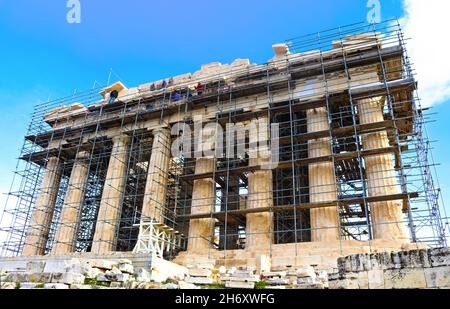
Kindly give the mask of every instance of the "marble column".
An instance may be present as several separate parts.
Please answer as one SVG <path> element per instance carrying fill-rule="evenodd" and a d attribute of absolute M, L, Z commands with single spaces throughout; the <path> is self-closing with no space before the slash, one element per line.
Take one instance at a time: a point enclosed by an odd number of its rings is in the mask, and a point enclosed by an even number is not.
<path fill-rule="evenodd" d="M 86 151 L 79 151 L 75 159 L 68 185 L 67 191 L 65 196 L 55 237 L 55 241 L 52 250 L 52 254 L 65 254 L 75 251 L 78 227 L 85 194 L 85 190 L 88 178 L 89 168 L 88 160 L 90 153 Z"/>
<path fill-rule="evenodd" d="M 110 252 L 114 250 L 117 241 L 116 237 L 120 223 L 120 219 L 126 182 L 128 162 L 128 157 L 130 138 L 127 134 L 113 137 L 113 147 L 109 162 L 108 169 L 102 194 L 97 220 L 91 252 L 99 254 Z"/>
<path fill-rule="evenodd" d="M 308 168 L 309 176 L 309 185 L 310 203 L 316 203 L 337 201 L 336 181 L 333 163 L 329 161 L 326 162 L 316 163 L 310 164 Z M 339 219 L 337 207 L 323 207 L 310 209 L 311 239 L 314 242 L 319 242 L 339 240 Z M 329 130 L 328 115 L 326 107 L 312 109 L 307 111 L 307 129 L 308 133 Z M 308 152 L 309 158 L 321 157 L 331 155 L 331 146 L 329 137 L 308 140 Z"/>
<path fill-rule="evenodd" d="M 190 220 L 188 246 L 187 251 L 191 253 L 203 253 L 211 247 L 211 242 L 214 236 L 214 219 L 208 218 L 203 218 L 199 219 L 194 219 Z M 208 213 L 214 210 L 215 202 L 215 181 L 211 178 L 207 178 L 203 179 L 198 179 L 194 181 L 191 209 L 191 214 Z M 196 174 L 209 173 L 214 171 L 215 160 L 212 158 L 198 158 L 196 162 L 195 172 Z"/>
<path fill-rule="evenodd" d="M 44 255 L 45 249 L 49 234 L 50 227 L 58 194 L 61 177 L 61 167 L 59 158 L 55 157 L 50 157 L 46 165 L 46 169 L 35 204 L 35 209 L 32 215 L 23 248 L 22 255 L 27 256 Z"/>
<path fill-rule="evenodd" d="M 375 202 L 370 204 L 370 211 L 374 239 L 401 240 L 409 243 L 408 233 L 403 223 L 402 204 L 402 200 L 393 200 L 389 201 Z M 400 187 L 397 181 L 392 154 L 381 154 L 364 157 L 369 197 L 378 196 L 384 196 L 402 193 Z M 383 108 L 385 101 L 385 97 L 375 97 L 357 101 L 360 123 L 365 124 L 384 121 L 383 112 Z M 382 130 L 374 133 L 363 134 L 362 139 L 363 150 L 370 150 L 390 147 L 386 130 Z"/>
<path fill-rule="evenodd" d="M 246 250 L 252 252 L 265 253 L 269 251 L 273 240 L 273 213 L 267 212 L 248 213 L 246 216 Z M 262 169 L 249 174 L 248 179 L 248 192 L 247 209 L 251 209 L 263 207 L 273 207 L 273 179 L 272 170 Z M 265 117 L 252 120 L 252 128 L 249 133 L 249 143 L 250 147 L 255 147 L 258 143 L 256 158 L 250 155 L 249 166 L 263 166 L 270 163 L 271 159 L 267 142 L 270 135 L 268 133 L 268 119 Z"/>
<path fill-rule="evenodd" d="M 160 223 L 164 223 L 164 213 L 166 201 L 168 176 L 171 151 L 171 137 L 169 128 L 158 128 L 153 131 L 153 146 L 148 168 L 144 199 L 141 216 L 141 221 L 149 221 L 153 220 Z"/>

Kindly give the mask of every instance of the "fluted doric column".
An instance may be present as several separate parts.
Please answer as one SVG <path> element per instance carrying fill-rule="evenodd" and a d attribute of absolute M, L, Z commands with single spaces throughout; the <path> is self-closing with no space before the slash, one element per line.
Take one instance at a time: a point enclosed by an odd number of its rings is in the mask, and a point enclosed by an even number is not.
<path fill-rule="evenodd" d="M 309 172 L 309 184 L 310 202 L 315 203 L 337 201 L 336 181 L 333 163 L 328 161 L 326 162 L 316 163 L 310 164 L 308 168 Z M 337 207 L 322 207 L 310 209 L 311 234 L 311 238 L 313 242 L 333 241 L 339 239 L 339 220 Z M 327 109 L 323 107 L 309 110 L 307 112 L 307 129 L 309 133 L 328 130 L 329 128 Z M 329 137 L 315 139 L 308 141 L 308 150 L 309 158 L 313 158 L 327 156 L 331 155 L 331 146 Z"/>
<path fill-rule="evenodd" d="M 254 252 L 268 252 L 273 240 L 273 216 L 271 212 L 264 212 L 248 213 L 246 216 L 246 250 Z M 250 173 L 248 177 L 248 194 L 247 209 L 252 209 L 256 208 L 269 207 L 273 207 L 273 179 L 272 170 L 268 169 L 261 169 Z M 249 166 L 259 166 L 263 167 L 271 162 L 270 152 L 268 147 L 269 133 L 268 134 L 269 126 L 267 117 L 252 120 L 252 125 L 249 134 L 249 138 L 250 152 L 255 151 L 254 155 L 250 155 Z"/>
<path fill-rule="evenodd" d="M 119 226 L 127 175 L 128 159 L 128 151 L 130 140 L 129 135 L 120 135 L 113 138 L 113 147 L 109 162 L 108 169 L 102 194 L 97 220 L 91 252 L 99 254 L 114 251 L 117 240 L 116 237 Z"/>
<path fill-rule="evenodd" d="M 59 158 L 55 157 L 50 157 L 46 165 L 46 169 L 35 204 L 35 209 L 32 215 L 23 248 L 22 255 L 27 256 L 44 255 L 47 241 L 49 235 L 50 227 L 55 207 L 59 189 L 61 177 L 61 167 Z"/>
<path fill-rule="evenodd" d="M 211 248 L 211 242 L 214 235 L 214 219 L 208 218 L 201 218 L 199 219 L 191 219 L 189 227 L 188 252 L 195 253 L 201 253 Z M 211 178 L 207 178 L 203 179 L 194 180 L 191 209 L 191 214 L 209 213 L 214 210 L 215 200 L 215 181 Z M 209 173 L 214 171 L 215 160 L 212 158 L 198 158 L 196 162 L 195 172 L 196 174 Z"/>
<path fill-rule="evenodd" d="M 164 223 L 164 215 L 167 191 L 167 187 L 171 149 L 170 141 L 171 142 L 170 130 L 167 128 L 158 128 L 153 131 L 153 146 L 148 168 L 144 199 L 141 216 L 141 221 L 147 221 L 154 220 L 160 223 Z"/>
<path fill-rule="evenodd" d="M 389 201 L 375 202 L 370 204 L 370 210 L 372 223 L 373 235 L 374 239 L 384 239 L 409 241 L 408 233 L 403 223 L 402 206 L 402 200 L 393 200 Z M 393 161 L 392 154 L 380 154 L 364 157 L 368 189 L 368 194 L 370 197 L 377 196 L 386 196 L 401 193 L 400 187 L 397 181 Z M 383 108 L 385 101 L 385 97 L 375 97 L 357 101 L 360 123 L 364 124 L 374 123 L 384 121 L 383 112 Z M 375 132 L 362 135 L 363 150 L 370 150 L 390 147 L 386 130 Z"/>
<path fill-rule="evenodd" d="M 52 254 L 62 254 L 74 252 L 76 244 L 77 234 L 81 212 L 85 194 L 85 190 L 88 178 L 89 169 L 89 165 L 87 161 L 89 157 L 89 152 L 85 151 L 80 151 L 76 156 L 70 177 L 66 194 L 64 200 L 56 233 L 54 245 L 52 249 Z"/>

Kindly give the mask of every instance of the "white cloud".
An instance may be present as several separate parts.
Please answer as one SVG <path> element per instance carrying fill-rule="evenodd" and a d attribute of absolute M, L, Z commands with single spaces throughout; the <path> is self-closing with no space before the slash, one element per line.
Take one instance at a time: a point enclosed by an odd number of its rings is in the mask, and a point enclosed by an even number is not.
<path fill-rule="evenodd" d="M 446 0 L 403 0 L 405 15 L 401 20 L 405 34 L 405 39 L 411 38 L 407 42 L 407 48 L 413 67 L 416 71 L 419 84 L 419 94 L 422 100 L 422 106 L 425 107 L 441 103 L 450 98 L 450 59 L 447 54 L 450 49 L 450 42 L 448 32 L 450 28 L 450 1 Z"/>

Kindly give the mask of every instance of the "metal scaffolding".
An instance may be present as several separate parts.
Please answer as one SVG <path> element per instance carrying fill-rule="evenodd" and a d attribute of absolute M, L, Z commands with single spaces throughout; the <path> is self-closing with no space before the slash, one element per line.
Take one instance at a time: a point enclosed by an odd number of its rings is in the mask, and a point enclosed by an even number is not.
<path fill-rule="evenodd" d="M 247 221 L 250 214 L 270 213 L 272 241 L 269 245 L 312 242 L 311 210 L 335 207 L 338 217 L 339 240 L 371 241 L 374 237 L 373 204 L 389 201 L 402 201 L 403 220 L 395 223 L 407 226 L 411 242 L 423 242 L 433 247 L 447 246 L 448 218 L 441 216 L 440 189 L 435 187 L 431 145 L 424 127 L 430 118 L 421 107 L 413 71 L 406 49 L 407 44 L 398 22 L 391 20 L 371 25 L 360 23 L 294 38 L 284 42 L 291 53 L 262 65 L 247 66 L 225 73 L 211 74 L 206 78 L 191 78 L 187 84 L 151 86 L 134 94 L 107 102 L 99 101 L 98 92 L 103 89 L 94 89 L 57 100 L 37 105 L 32 116 L 1 222 L 1 233 L 6 238 L 2 245 L 2 255 L 21 255 L 39 196 L 47 188 L 43 185 L 50 158 L 58 158 L 57 171 L 61 176 L 55 203 L 48 226 L 34 228 L 47 234 L 44 253 L 52 253 L 58 228 L 64 231 L 76 230 L 75 237 L 63 244 L 78 252 L 90 252 L 96 240 L 94 235 L 98 230 L 117 226 L 114 239 L 109 241 L 114 251 L 155 250 L 159 256 L 174 258 L 193 237 L 188 230 L 194 219 L 209 219 L 210 235 L 202 235 L 211 250 L 223 251 L 245 249 L 249 233 Z M 215 115 L 207 120 L 221 127 L 244 124 L 256 119 L 268 119 L 268 125 L 278 124 L 279 163 L 271 172 L 270 201 L 260 200 L 258 209 L 246 206 L 265 192 L 250 192 L 249 176 L 262 169 L 247 156 L 233 158 L 214 156 L 212 171 L 196 172 L 197 159 L 181 155 L 169 158 L 167 174 L 161 162 L 150 168 L 154 148 L 166 148 L 146 126 L 150 123 L 173 125 L 170 119 L 177 119 L 194 134 L 197 114 L 207 115 L 212 109 Z M 381 171 L 381 177 L 393 177 L 400 189 L 392 194 L 374 195 L 370 191 L 367 174 L 367 158 L 388 155 L 395 164 L 389 171 Z M 311 166 L 328 162 L 334 172 L 336 199 L 318 201 L 316 194 L 328 194 L 329 184 L 315 190 L 310 183 Z M 359 101 L 383 98 L 382 121 L 362 123 L 363 113 Z M 308 129 L 308 111 L 325 107 L 328 129 L 312 131 Z M 386 147 L 370 149 L 364 146 L 366 135 L 385 132 L 388 142 Z M 214 202 L 204 197 L 193 197 L 196 182 L 210 179 Z M 120 196 L 119 202 L 105 198 L 105 187 L 115 184 L 115 177 L 124 183 Z M 318 141 L 327 141 L 330 147 L 328 155 L 310 156 L 312 144 Z M 151 204 L 161 216 L 163 222 L 156 223 L 142 215 L 144 203 Z M 162 188 L 164 198 L 145 194 L 149 176 L 154 178 L 153 186 Z M 122 132 L 128 139 L 121 150 L 116 149 L 110 132 Z M 107 203 L 112 210 L 116 206 L 115 219 L 103 219 L 99 213 L 102 203 Z M 72 107 L 75 102 L 74 111 L 82 111 L 75 120 L 57 111 L 61 106 Z M 70 180 L 73 174 L 86 170 L 86 180 L 79 183 Z M 124 174 L 109 174 L 108 167 L 112 164 L 124 167 Z M 62 210 L 77 213 L 76 220 L 62 220 Z M 233 147 L 249 146 L 249 133 Z M 200 82 L 204 84 L 204 91 L 200 92 L 189 86 Z M 199 142 L 194 139 L 188 148 L 197 149 Z M 210 210 L 197 212 L 194 207 Z M 85 157 L 79 157 L 80 152 L 87 153 Z M 380 188 L 388 193 L 391 188 Z"/>

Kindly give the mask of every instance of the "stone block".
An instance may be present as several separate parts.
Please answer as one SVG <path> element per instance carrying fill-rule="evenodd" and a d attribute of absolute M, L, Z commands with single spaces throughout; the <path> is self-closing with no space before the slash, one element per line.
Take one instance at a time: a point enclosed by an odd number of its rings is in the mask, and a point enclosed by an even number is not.
<path fill-rule="evenodd" d="M 177 284 L 171 283 L 167 283 L 169 284 L 165 284 L 165 288 L 170 290 L 179 289 L 179 286 Z"/>
<path fill-rule="evenodd" d="M 229 274 L 234 274 L 237 270 L 237 268 L 236 267 L 232 267 L 226 272 Z"/>
<path fill-rule="evenodd" d="M 111 282 L 110 286 L 108 287 L 113 288 L 121 288 L 123 286 L 122 282 Z"/>
<path fill-rule="evenodd" d="M 0 289 L 16 289 L 16 283 L 14 282 L 4 282 L 0 283 Z"/>
<path fill-rule="evenodd" d="M 57 283 L 74 284 L 80 284 L 84 283 L 85 277 L 84 275 L 76 273 L 68 272 L 64 273 L 54 273 L 52 276 L 51 282 L 53 283 Z"/>
<path fill-rule="evenodd" d="M 379 258 L 380 262 L 381 269 L 391 269 L 395 268 L 395 266 L 392 259 L 392 254 L 389 252 L 383 252 L 377 254 Z"/>
<path fill-rule="evenodd" d="M 65 273 L 52 273 L 52 281 L 48 283 L 53 283 L 51 282 L 57 283 L 62 281 Z"/>
<path fill-rule="evenodd" d="M 5 260 L 0 260 L 0 271 L 7 272 L 13 272 L 26 271 L 27 261 L 21 260 L 15 260 L 7 259 Z"/>
<path fill-rule="evenodd" d="M 109 278 L 107 277 L 105 273 L 99 273 L 96 278 L 96 281 L 103 282 L 110 282 Z"/>
<path fill-rule="evenodd" d="M 298 289 L 324 289 L 325 287 L 326 286 L 322 283 L 314 283 L 312 284 L 301 284 L 296 286 L 295 288 Z"/>
<path fill-rule="evenodd" d="M 134 269 L 133 265 L 126 263 L 120 263 L 118 269 L 123 273 L 132 274 L 134 273 Z"/>
<path fill-rule="evenodd" d="M 296 273 L 299 278 L 306 277 L 316 277 L 316 274 L 313 267 L 310 266 L 306 266 L 306 267 L 297 268 L 296 271 Z"/>
<path fill-rule="evenodd" d="M 11 272 L 7 273 L 7 281 L 12 282 L 28 282 L 29 280 L 29 274 L 22 272 Z"/>
<path fill-rule="evenodd" d="M 296 283 L 299 284 L 315 284 L 316 282 L 316 278 L 310 277 L 305 277 L 301 278 L 298 278 Z"/>
<path fill-rule="evenodd" d="M 180 281 L 178 282 L 179 288 L 180 289 L 197 289 L 200 288 L 195 285 L 195 284 L 184 282 L 186 281 Z"/>
<path fill-rule="evenodd" d="M 269 256 L 265 255 L 260 255 L 256 257 L 256 269 L 258 274 L 260 274 L 264 272 L 270 272 L 271 268 L 271 259 Z"/>
<path fill-rule="evenodd" d="M 233 275 L 225 279 L 224 281 L 232 281 L 249 282 L 256 282 L 260 281 L 260 280 L 259 276 L 255 275 L 244 276 L 240 276 L 238 277 Z M 273 280 L 277 280 L 276 278 Z"/>
<path fill-rule="evenodd" d="M 209 277 L 212 275 L 212 271 L 210 269 L 192 268 L 188 270 L 189 274 L 189 276 L 194 277 Z"/>
<path fill-rule="evenodd" d="M 426 288 L 427 285 L 425 276 L 424 269 L 420 269 L 406 268 L 406 269 L 384 270 L 384 288 L 389 289 L 419 289 Z"/>
<path fill-rule="evenodd" d="M 439 248 L 435 249 L 432 249 L 428 250 L 428 254 L 431 262 L 431 266 L 433 267 L 444 266 L 450 266 L 450 248 Z"/>
<path fill-rule="evenodd" d="M 106 278 L 110 279 L 108 280 L 111 281 L 124 281 L 122 280 L 118 280 L 123 278 L 122 273 L 118 268 L 114 267 L 110 270 L 107 270 L 105 273 Z"/>
<path fill-rule="evenodd" d="M 335 280 L 329 281 L 329 289 L 359 289 L 358 280 L 354 279 L 342 279 L 340 280 Z"/>
<path fill-rule="evenodd" d="M 118 263 L 114 261 L 101 259 L 94 259 L 89 261 L 89 262 L 92 268 L 93 267 L 106 270 L 110 270 L 114 267 L 118 267 Z"/>
<path fill-rule="evenodd" d="M 378 270 L 374 269 L 367 272 L 368 286 L 369 289 L 384 289 L 384 271 L 382 270 Z"/>
<path fill-rule="evenodd" d="M 44 285 L 44 289 L 69 289 L 69 286 L 65 284 L 61 283 L 48 283 Z"/>
<path fill-rule="evenodd" d="M 159 283 L 153 283 L 149 282 L 151 283 L 144 283 L 141 288 L 141 286 L 139 286 L 139 288 L 148 289 L 163 289 L 164 286 Z"/>
<path fill-rule="evenodd" d="M 254 289 L 255 285 L 255 283 L 253 282 L 232 281 L 228 281 L 225 283 L 225 287 L 228 288 L 246 289 Z"/>
<path fill-rule="evenodd" d="M 83 284 L 71 284 L 70 287 L 70 289 L 92 289 L 92 286 Z"/>
<path fill-rule="evenodd" d="M 254 271 L 248 270 L 238 270 L 233 273 L 234 278 L 235 277 L 245 277 L 252 276 L 254 275 Z"/>
<path fill-rule="evenodd" d="M 28 261 L 26 265 L 26 272 L 29 273 L 40 273 L 44 272 L 45 262 L 41 261 Z"/>
<path fill-rule="evenodd" d="M 328 281 L 328 272 L 323 270 L 321 270 L 316 273 L 317 277 L 318 280 L 323 281 Z"/>
<path fill-rule="evenodd" d="M 276 286 L 276 285 L 274 286 L 268 286 L 267 289 L 275 289 L 280 290 L 284 289 L 282 290 L 286 289 L 286 286 L 284 285 Z"/>
<path fill-rule="evenodd" d="M 131 265 L 133 264 L 131 260 L 127 259 L 120 259 L 119 262 L 119 264 L 127 264 Z"/>
<path fill-rule="evenodd" d="M 428 268 L 424 270 L 427 286 L 429 288 L 449 288 L 450 286 L 450 266 L 442 266 L 444 267 L 440 267 Z"/>
<path fill-rule="evenodd" d="M 128 282 L 124 283 L 124 287 L 127 289 L 143 289 L 147 283 L 145 282 L 129 281 L 131 282 Z"/>
<path fill-rule="evenodd" d="M 30 282 L 42 282 L 51 283 L 53 274 L 51 273 L 32 273 L 28 275 L 28 278 Z"/>
<path fill-rule="evenodd" d="M 351 272 L 352 270 L 351 257 L 349 256 L 345 257 L 339 257 L 337 261 L 338 271 L 341 274 L 343 274 L 347 272 Z"/>
<path fill-rule="evenodd" d="M 148 271 L 143 268 L 138 268 L 135 273 L 136 280 L 140 282 L 149 282 L 150 280 L 150 275 Z"/>
<path fill-rule="evenodd" d="M 151 273 L 151 279 L 149 280 L 156 282 L 156 283 L 160 283 L 164 282 L 169 279 L 169 276 L 167 274 L 159 272 L 160 271 L 153 270 Z"/>
<path fill-rule="evenodd" d="M 159 258 L 153 258 L 151 267 L 153 268 L 151 273 L 152 277 L 157 275 L 161 278 L 165 277 L 164 281 L 168 278 L 173 278 L 179 280 L 183 280 L 188 273 L 188 269 L 185 267 L 169 261 Z M 206 268 L 200 266 L 197 268 Z M 156 270 L 157 274 L 154 274 Z"/>
<path fill-rule="evenodd" d="M 419 249 L 419 254 L 421 262 L 424 268 L 427 268 L 432 267 L 430 259 L 428 252 L 428 250 L 422 249 L 420 251 Z"/>
<path fill-rule="evenodd" d="M 70 266 L 70 272 L 78 273 L 87 276 L 91 275 L 92 271 L 94 270 L 99 271 L 99 269 L 91 267 L 89 260 L 80 260 L 80 263 L 75 263 Z"/>
<path fill-rule="evenodd" d="M 126 273 L 119 273 L 121 274 L 117 274 L 114 281 L 121 282 L 131 281 L 129 280 L 132 278 L 130 274 Z"/>
<path fill-rule="evenodd" d="M 45 264 L 44 271 L 42 272 L 51 273 L 63 273 L 69 271 L 75 267 L 80 265 L 80 261 L 79 260 L 71 259 L 48 259 Z"/>
<path fill-rule="evenodd" d="M 371 269 L 370 268 L 370 262 L 369 255 L 367 254 L 354 254 L 356 255 L 351 255 L 351 271 L 354 272 L 359 272 L 363 271 Z"/>
<path fill-rule="evenodd" d="M 374 269 L 381 269 L 382 267 L 382 258 L 381 254 L 377 253 L 372 253 L 368 255 L 369 262 L 367 266 L 368 266 L 368 269 L 365 269 L 368 271 Z"/>
<path fill-rule="evenodd" d="M 100 274 L 105 272 L 103 270 L 96 268 L 88 268 L 90 269 L 86 272 L 82 274 L 86 276 L 85 277 L 94 279 L 95 278 Z"/>
<path fill-rule="evenodd" d="M 366 271 L 362 272 L 359 272 L 358 275 L 358 279 L 357 277 L 359 289 L 369 289 L 369 285 L 368 272 Z"/>
<path fill-rule="evenodd" d="M 287 278 L 270 278 L 266 280 L 266 283 L 269 285 L 286 285 L 290 284 L 290 280 Z M 249 280 L 246 282 L 257 282 L 260 280 L 256 279 L 255 281 Z"/>
<path fill-rule="evenodd" d="M 399 252 L 391 252 L 391 258 L 393 269 L 401 269 L 402 267 L 402 262 L 401 253 Z"/>
<path fill-rule="evenodd" d="M 32 289 L 36 288 L 36 285 L 37 287 L 39 283 L 33 282 L 22 282 L 20 285 L 20 289 Z"/>
<path fill-rule="evenodd" d="M 202 277 L 187 277 L 186 279 L 185 277 L 185 282 L 193 284 L 203 285 L 207 285 L 215 283 L 214 282 L 212 278 Z"/>
<path fill-rule="evenodd" d="M 201 262 L 197 264 L 193 265 L 189 265 L 186 267 L 191 268 L 195 268 L 210 269 L 210 270 L 214 269 L 215 262 L 213 261 L 209 262 Z"/>
<path fill-rule="evenodd" d="M 358 272 L 348 272 L 344 274 L 345 275 L 340 278 L 344 279 L 358 279 Z"/>
<path fill-rule="evenodd" d="M 329 281 L 334 280 L 342 279 L 344 278 L 340 276 L 339 272 L 330 272 L 332 273 L 328 273 L 328 280 L 331 280 Z"/>
<path fill-rule="evenodd" d="M 286 271 L 279 271 L 277 272 L 264 272 L 261 274 L 263 277 L 270 278 L 281 278 L 286 277 L 287 273 Z M 297 273 L 295 272 L 292 273 L 294 274 L 292 275 L 297 276 Z"/>
<path fill-rule="evenodd" d="M 429 267 L 428 255 L 426 250 L 412 250 L 408 251 L 402 251 L 397 253 L 397 257 L 398 256 L 400 260 L 400 264 L 401 268 L 418 268 Z"/>

